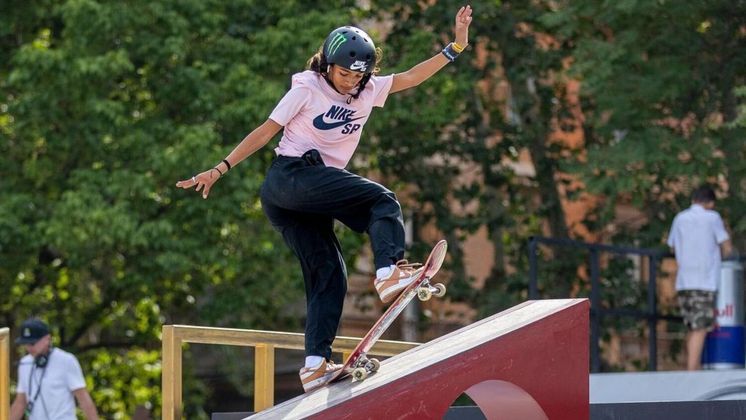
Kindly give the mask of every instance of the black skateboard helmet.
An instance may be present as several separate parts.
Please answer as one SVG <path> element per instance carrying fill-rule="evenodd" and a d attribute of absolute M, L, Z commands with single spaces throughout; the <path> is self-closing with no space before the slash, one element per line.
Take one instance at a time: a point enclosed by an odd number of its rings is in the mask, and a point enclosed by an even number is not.
<path fill-rule="evenodd" d="M 328 64 L 334 64 L 350 70 L 370 74 L 373 72 L 376 62 L 376 48 L 370 36 L 362 30 L 356 27 L 350 26 L 345 26 L 333 30 L 328 36 L 323 45 L 323 53 Z"/>

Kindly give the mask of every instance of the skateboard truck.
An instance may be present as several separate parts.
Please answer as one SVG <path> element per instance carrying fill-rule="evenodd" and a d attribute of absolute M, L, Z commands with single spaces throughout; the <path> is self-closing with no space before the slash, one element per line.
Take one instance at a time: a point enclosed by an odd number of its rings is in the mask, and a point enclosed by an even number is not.
<path fill-rule="evenodd" d="M 380 360 L 373 358 L 369 359 L 365 357 L 361 357 L 356 363 L 352 371 L 352 376 L 354 381 L 362 381 L 367 378 L 370 373 L 375 373 L 380 367 Z"/>
<path fill-rule="evenodd" d="M 426 277 L 422 284 L 418 287 L 417 292 L 418 299 L 421 301 L 428 301 L 432 296 L 439 297 L 443 297 L 446 293 L 446 286 L 441 283 L 437 283 L 433 285 L 430 284 L 430 277 Z"/>

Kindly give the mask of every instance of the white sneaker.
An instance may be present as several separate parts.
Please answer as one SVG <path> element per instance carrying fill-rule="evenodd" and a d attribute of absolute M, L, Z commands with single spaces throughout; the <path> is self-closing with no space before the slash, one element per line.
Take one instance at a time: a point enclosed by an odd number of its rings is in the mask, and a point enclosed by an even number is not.
<path fill-rule="evenodd" d="M 421 264 L 414 263 L 412 264 L 408 263 L 407 260 L 400 260 L 387 278 L 375 278 L 374 285 L 383 303 L 388 303 L 395 299 L 398 295 L 418 278 L 424 268 Z"/>
<path fill-rule="evenodd" d="M 344 365 L 339 364 L 335 364 L 326 360 L 322 360 L 317 366 L 308 368 L 308 367 L 301 368 L 299 374 L 305 393 L 324 385 L 328 383 L 332 378 Z"/>

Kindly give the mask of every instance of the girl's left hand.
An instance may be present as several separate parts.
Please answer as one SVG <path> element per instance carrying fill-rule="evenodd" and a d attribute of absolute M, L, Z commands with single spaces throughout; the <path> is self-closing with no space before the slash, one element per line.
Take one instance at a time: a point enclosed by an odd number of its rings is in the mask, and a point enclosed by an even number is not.
<path fill-rule="evenodd" d="M 455 31 L 455 42 L 461 46 L 465 48 L 468 44 L 468 29 L 472 21 L 472 10 L 470 5 L 467 5 L 460 8 L 456 15 L 455 22 L 454 33 Z"/>

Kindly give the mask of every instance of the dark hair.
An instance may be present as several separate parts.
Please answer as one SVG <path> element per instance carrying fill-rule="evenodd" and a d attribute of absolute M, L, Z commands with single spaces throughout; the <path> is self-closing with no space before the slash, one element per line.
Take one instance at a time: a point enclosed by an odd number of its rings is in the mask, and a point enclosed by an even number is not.
<path fill-rule="evenodd" d="M 307 65 L 307 69 L 322 74 L 326 74 L 328 65 L 325 55 L 323 53 L 323 44 L 316 53 L 308 60 Z"/>
<path fill-rule="evenodd" d="M 328 77 L 328 69 L 329 65 L 323 52 L 323 43 L 319 49 L 307 62 L 307 68 L 322 75 L 330 84 L 332 84 Z M 370 74 L 366 74 L 361 80 L 358 87 L 358 91 L 351 98 L 357 99 L 364 90 L 367 83 L 370 79 L 371 75 L 376 74 L 380 71 L 378 65 L 381 61 L 382 55 L 382 51 L 380 48 L 376 48 L 376 53 L 375 60 L 372 72 Z"/>
<path fill-rule="evenodd" d="M 698 187 L 693 193 L 692 196 L 692 201 L 696 203 L 710 203 L 710 202 L 714 203 L 716 200 L 716 196 L 714 190 L 710 187 L 706 185 Z"/>

